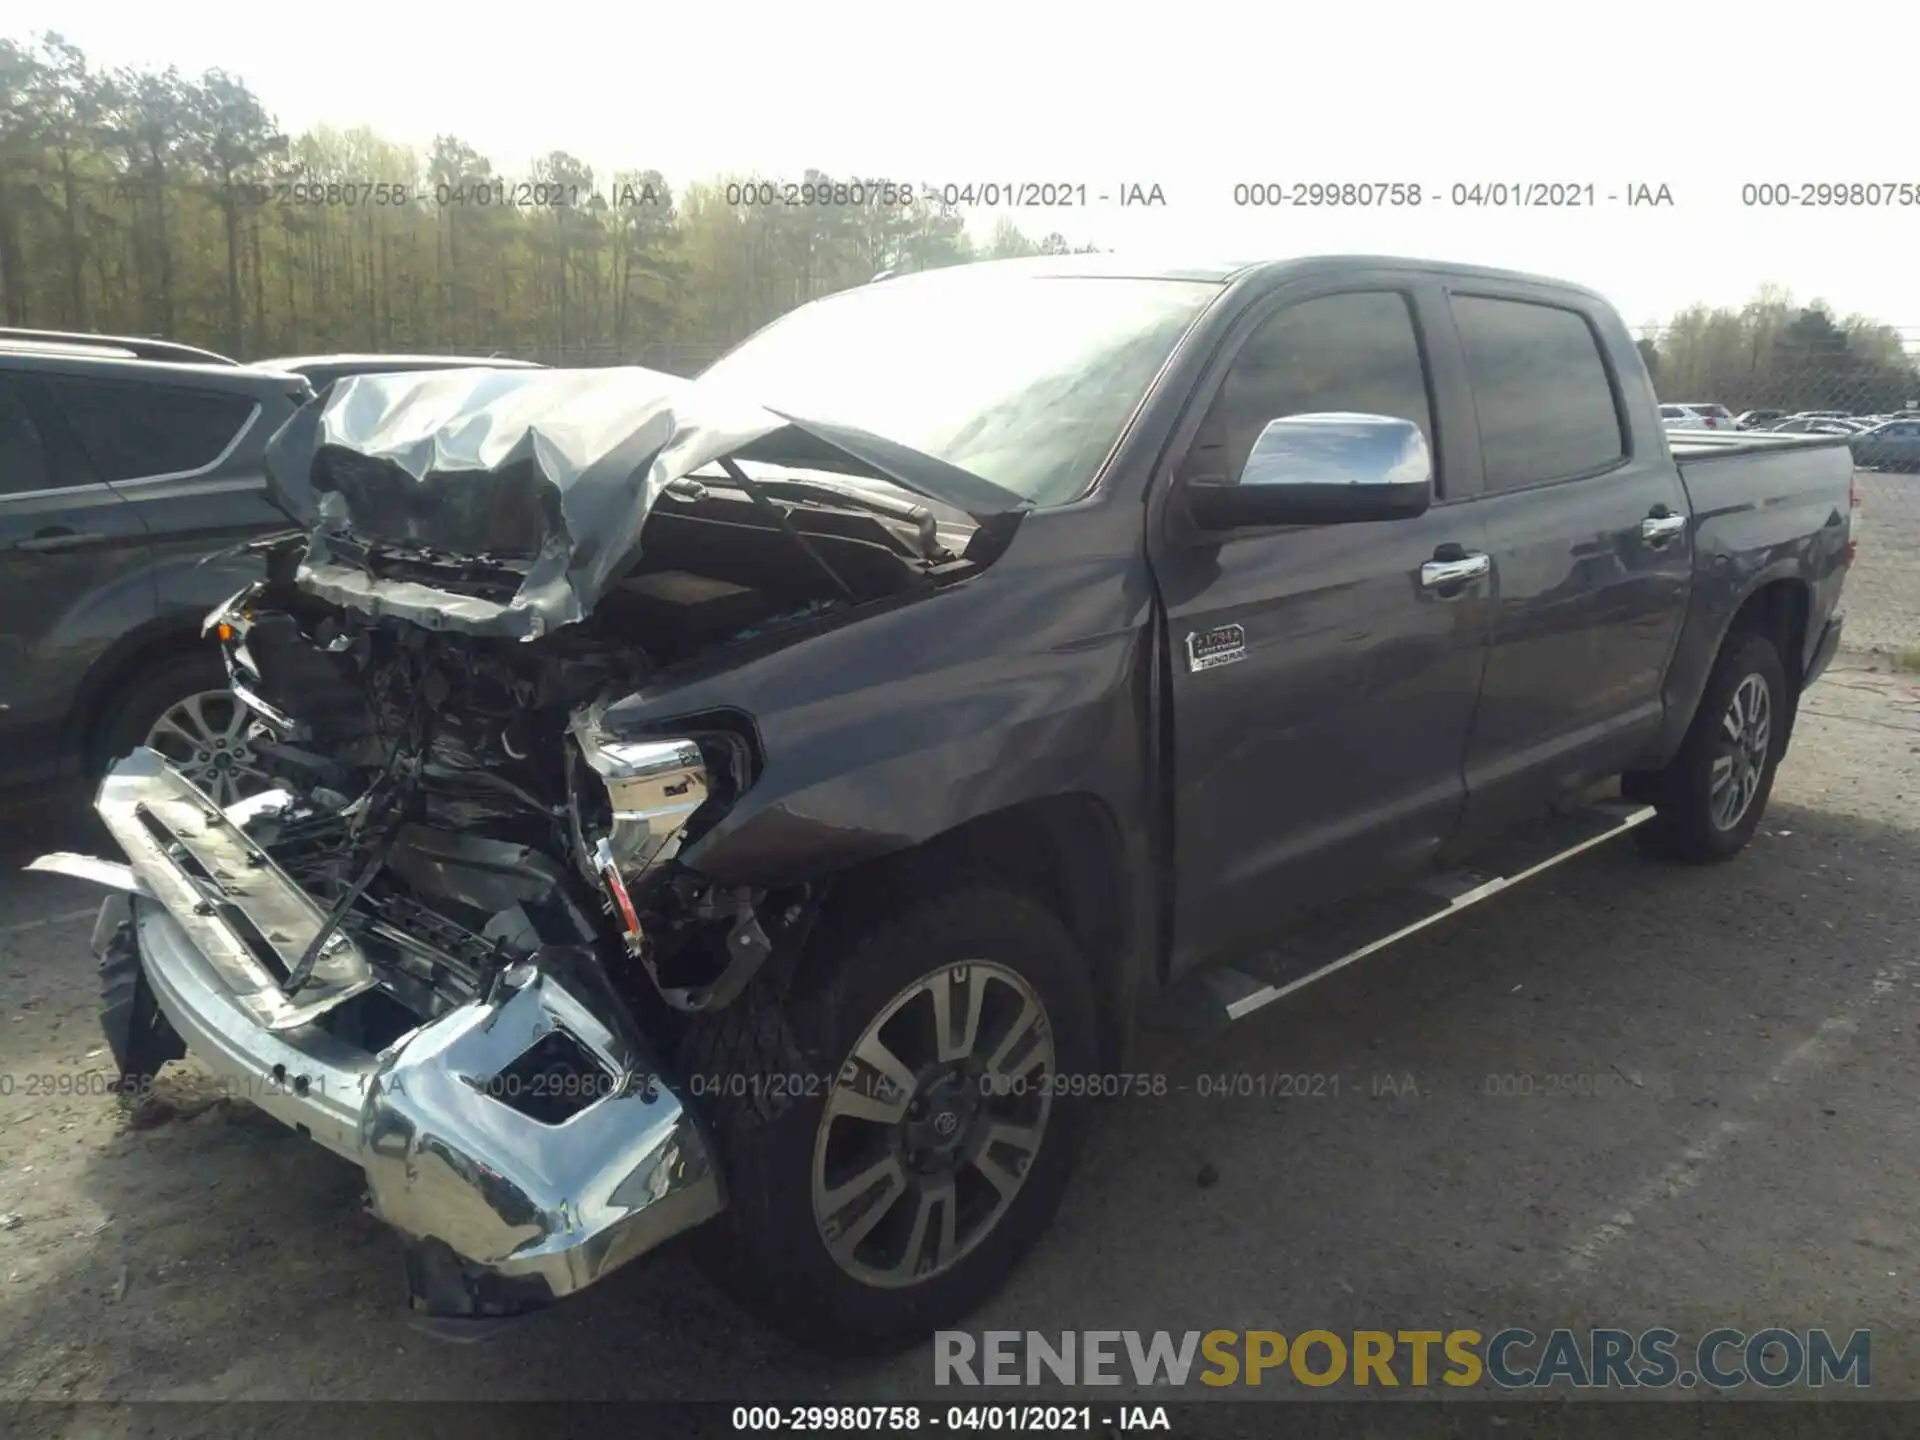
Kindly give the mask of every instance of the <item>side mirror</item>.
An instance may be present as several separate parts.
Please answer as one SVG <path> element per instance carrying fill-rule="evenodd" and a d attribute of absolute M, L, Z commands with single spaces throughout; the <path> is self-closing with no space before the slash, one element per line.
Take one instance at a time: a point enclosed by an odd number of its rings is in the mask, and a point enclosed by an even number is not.
<path fill-rule="evenodd" d="M 1195 481 L 1185 486 L 1190 514 L 1196 524 L 1209 531 L 1289 525 L 1314 525 L 1406 519 L 1422 515 L 1431 504 L 1433 467 L 1430 449 L 1419 426 L 1403 419 L 1360 413 L 1314 413 L 1274 419 L 1263 428 L 1236 482 Z"/>

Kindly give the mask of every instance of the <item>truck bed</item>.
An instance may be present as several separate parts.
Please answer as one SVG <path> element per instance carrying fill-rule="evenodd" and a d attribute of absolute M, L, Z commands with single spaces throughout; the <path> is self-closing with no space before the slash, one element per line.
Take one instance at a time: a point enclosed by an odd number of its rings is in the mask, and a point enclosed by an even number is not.
<path fill-rule="evenodd" d="M 1768 432 L 1669 431 L 1667 435 L 1670 449 L 1676 461 L 1689 464 L 1742 455 L 1764 454 L 1847 446 L 1849 437 L 1829 434 L 1776 434 Z"/>

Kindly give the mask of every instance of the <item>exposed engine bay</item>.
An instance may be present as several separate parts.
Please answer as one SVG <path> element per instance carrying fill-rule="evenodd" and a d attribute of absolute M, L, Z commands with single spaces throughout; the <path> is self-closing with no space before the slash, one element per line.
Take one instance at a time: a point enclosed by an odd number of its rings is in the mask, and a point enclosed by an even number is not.
<path fill-rule="evenodd" d="M 672 865 L 677 852 L 753 781 L 759 761 L 751 719 L 734 713 L 699 716 L 661 736 L 608 736 L 598 725 L 603 707 L 677 665 L 723 663 L 728 649 L 782 643 L 842 620 L 856 606 L 936 584 L 974 568 L 942 542 L 930 512 L 911 504 L 788 504 L 769 522 L 765 502 L 727 491 L 718 483 L 680 482 L 649 519 L 645 557 L 607 592 L 587 619 L 532 641 L 441 631 L 324 602 L 301 584 L 306 539 L 290 536 L 268 552 L 269 578 L 210 617 L 236 690 L 263 718 L 255 763 L 287 798 L 249 818 L 246 831 L 328 914 L 330 927 L 292 967 L 282 988 L 296 998 L 336 928 L 366 952 L 379 983 L 320 1018 L 339 1037 L 372 1051 L 451 1008 L 486 996 L 502 974 L 548 947 L 581 947 L 598 955 L 615 987 L 643 1013 L 716 1009 L 735 997 L 776 947 L 802 934 L 814 908 L 805 887 L 778 894 L 713 885 Z M 450 557 L 416 546 L 360 542 L 366 571 L 464 594 L 497 588 L 498 558 Z M 333 555 L 351 553 L 352 535 L 335 537 Z"/>
<path fill-rule="evenodd" d="M 964 578 L 1004 545 L 1018 506 L 987 482 L 876 437 L 780 417 L 654 371 L 461 372 L 354 379 L 298 414 L 271 443 L 268 468 L 276 500 L 305 532 L 262 543 L 269 577 L 210 619 L 236 691 L 272 733 L 253 746 L 261 771 L 291 799 L 248 820 L 249 834 L 327 916 L 281 987 L 297 998 L 337 933 L 363 948 L 379 984 L 326 1021 L 368 1048 L 488 991 L 509 967 L 552 946 L 596 954 L 620 993 L 672 1014 L 724 1006 L 775 948 L 805 929 L 811 897 L 715 886 L 674 867 L 675 856 L 754 781 L 760 761 L 752 718 L 734 712 L 677 718 L 669 734 L 605 734 L 601 709 L 676 667 L 725 664 L 728 651 L 784 645 L 853 615 Z"/>

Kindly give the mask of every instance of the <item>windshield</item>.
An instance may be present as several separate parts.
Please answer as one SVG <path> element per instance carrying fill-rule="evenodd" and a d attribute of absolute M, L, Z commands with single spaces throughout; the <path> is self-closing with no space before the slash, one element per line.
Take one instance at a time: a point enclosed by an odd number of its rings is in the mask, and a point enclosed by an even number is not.
<path fill-rule="evenodd" d="M 856 427 L 941 459 L 1042 506 L 1067 502 L 1085 491 L 1180 337 L 1220 288 L 1212 282 L 1007 274 L 987 266 L 959 268 L 880 282 L 803 306 L 755 335 L 701 375 L 763 406 L 802 418 Z"/>

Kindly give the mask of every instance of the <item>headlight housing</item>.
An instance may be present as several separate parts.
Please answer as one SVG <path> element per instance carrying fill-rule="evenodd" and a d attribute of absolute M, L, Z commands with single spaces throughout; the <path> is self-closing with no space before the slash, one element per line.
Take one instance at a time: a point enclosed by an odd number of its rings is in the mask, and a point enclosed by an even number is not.
<path fill-rule="evenodd" d="M 603 786 L 610 811 L 604 839 L 621 876 L 636 881 L 678 854 L 688 820 L 708 798 L 711 784 L 699 744 L 688 738 L 621 740 L 605 735 L 589 720 L 574 727 L 581 756 Z M 581 841 L 591 844 L 583 823 Z"/>
<path fill-rule="evenodd" d="M 238 592 L 210 613 L 203 626 L 203 637 L 214 639 L 219 646 L 233 695 L 283 737 L 291 736 L 298 730 L 294 720 L 260 697 L 261 679 L 259 667 L 247 645 L 247 637 L 253 624 L 252 602 L 265 587 L 256 582 Z"/>

